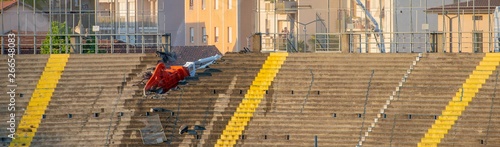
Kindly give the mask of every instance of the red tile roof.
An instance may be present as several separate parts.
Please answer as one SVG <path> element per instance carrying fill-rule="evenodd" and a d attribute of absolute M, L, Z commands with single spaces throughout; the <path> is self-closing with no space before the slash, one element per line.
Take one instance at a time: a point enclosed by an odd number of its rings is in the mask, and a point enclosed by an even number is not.
<path fill-rule="evenodd" d="M 447 11 L 447 13 L 457 13 L 459 8 L 460 8 L 461 13 L 472 13 L 474 9 L 477 13 L 492 13 L 494 12 L 496 7 L 500 5 L 500 0 L 470 0 L 470 1 L 458 3 L 451 4 L 437 7 L 434 7 L 426 10 L 426 12 L 433 13 L 441 13 L 443 12 L 443 8 L 444 6 L 444 11 Z"/>
<path fill-rule="evenodd" d="M 17 4 L 17 0 L 12 0 L 8 1 L 0 1 L 0 4 L 1 10 L 4 10 L 16 5 Z"/>

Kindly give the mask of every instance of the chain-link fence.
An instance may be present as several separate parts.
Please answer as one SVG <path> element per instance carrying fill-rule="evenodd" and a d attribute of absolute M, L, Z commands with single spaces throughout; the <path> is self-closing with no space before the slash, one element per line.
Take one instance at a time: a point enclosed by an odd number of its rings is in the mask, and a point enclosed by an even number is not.
<path fill-rule="evenodd" d="M 251 5 L 238 5 L 237 10 L 228 8 L 233 4 L 221 0 L 220 4 L 204 0 L 182 3 L 169 1 L 93 0 L 5 0 L 0 3 L 1 54 L 5 54 L 9 43 L 9 34 L 15 34 L 16 46 L 18 53 L 34 54 L 47 52 L 92 53 L 141 53 L 159 50 L 165 45 L 162 34 L 171 33 L 174 45 L 192 45 L 196 44 L 215 45 L 221 50 L 232 51 L 231 47 L 224 44 L 237 42 L 255 50 L 266 51 L 311 52 L 346 52 L 373 53 L 388 52 L 392 53 L 407 52 L 498 52 L 500 48 L 500 1 L 496 0 L 371 0 L 254 0 Z M 176 5 L 197 13 L 222 10 L 226 11 L 253 11 L 245 16 L 236 16 L 236 26 L 225 27 L 226 20 L 234 20 L 222 13 L 213 17 L 224 21 L 221 26 L 208 22 L 183 22 L 176 19 L 188 19 L 189 10 L 179 14 L 169 13 L 172 5 Z M 260 38 L 248 36 L 256 33 Z M 213 9 L 211 5 L 220 5 Z M 169 23 L 174 21 L 180 24 Z M 204 17 L 200 14 L 196 17 Z M 246 23 L 240 23 L 244 19 Z M 206 19 L 195 19 L 201 21 Z"/>
<path fill-rule="evenodd" d="M 330 0 L 311 0 L 307 1 L 283 0 L 272 1 L 266 0 L 260 0 L 262 8 L 256 12 L 261 19 L 257 19 L 257 24 L 261 24 L 257 30 L 264 34 L 274 34 L 285 33 L 289 34 L 287 38 L 293 42 L 298 51 L 319 52 L 347 52 L 370 53 L 390 52 L 394 53 L 405 52 L 473 52 L 477 53 L 486 52 L 499 52 L 500 1 L 492 0 L 411 0 L 402 1 L 392 0 L 342 0 L 338 1 Z M 278 46 L 270 46 L 276 42 L 284 42 L 275 38 L 269 38 L 264 42 L 262 50 L 283 50 Z"/>

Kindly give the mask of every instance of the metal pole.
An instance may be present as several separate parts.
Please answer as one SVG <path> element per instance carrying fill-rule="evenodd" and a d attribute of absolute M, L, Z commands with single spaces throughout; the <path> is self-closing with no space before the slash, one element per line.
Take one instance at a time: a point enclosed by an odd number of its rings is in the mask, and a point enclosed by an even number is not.
<path fill-rule="evenodd" d="M 126 44 L 126 53 L 129 53 L 129 45 L 131 41 L 130 40 L 129 33 L 128 35 L 129 31 L 129 25 L 128 27 L 129 21 L 129 5 L 128 0 L 124 3 L 126 3 L 126 19 L 125 26 L 126 42 L 129 44 Z"/>
<path fill-rule="evenodd" d="M 83 46 L 81 42 L 83 40 L 81 35 L 82 33 L 85 29 L 85 28 L 82 22 L 82 2 L 81 0 L 77 2 L 79 2 L 79 25 L 81 24 L 83 26 L 79 26 L 80 31 L 80 34 L 77 36 L 79 37 L 78 41 L 79 41 L 77 45 L 79 45 L 79 54 L 82 54 L 83 50 Z M 85 32 L 86 34 L 86 31 Z"/>
<path fill-rule="evenodd" d="M 396 34 L 394 35 L 396 36 L 395 39 L 396 40 L 395 47 L 396 48 L 395 52 L 398 53 L 399 51 L 398 45 L 399 45 L 398 41 L 399 37 L 399 33 L 397 33 L 399 29 L 398 25 L 398 21 L 397 17 L 398 19 L 397 10 L 397 3 L 398 5 L 397 1 L 394 1 L 394 14 L 395 30 Z"/>
<path fill-rule="evenodd" d="M 379 24 L 380 30 L 386 30 L 382 27 L 384 27 L 384 24 L 382 20 L 382 14 L 381 16 L 382 12 L 382 1 L 380 0 L 379 3 Z M 380 40 L 380 44 L 385 44 L 385 42 L 382 42 L 381 38 Z"/>
<path fill-rule="evenodd" d="M 1 55 L 5 54 L 4 53 L 4 38 L 2 35 L 1 40 L 1 48 L 0 46 L 1 50 Z M 0 19 L 1 21 L 4 22 L 3 18 L 4 14 L 3 10 L 4 9 L 0 9 L 0 14 L 1 12 Z M 3 34 L 4 30 L 4 24 L 3 22 L 1 25 L 1 31 Z M 1 7 L 3 8 L 3 3 L 4 2 L 0 3 Z"/>
<path fill-rule="evenodd" d="M 458 40 L 459 38 L 458 43 L 458 49 L 460 54 L 462 51 L 461 43 L 462 39 L 461 36 L 462 38 L 461 25 L 461 21 L 460 8 L 460 4 L 458 4 L 457 14 L 458 18 Z"/>
<path fill-rule="evenodd" d="M 19 17 L 20 15 L 19 9 L 20 7 L 20 1 L 18 0 L 17 3 L 17 14 L 18 20 L 17 18 L 18 22 L 18 26 L 17 29 L 18 27 L 17 31 L 18 35 L 16 36 L 17 38 L 17 48 L 18 54 L 21 54 L 20 49 L 20 41 L 21 43 L 20 38 L 20 34 L 21 36 L 20 29 L 20 23 L 21 25 L 20 21 L 21 17 Z M 3 13 L 2 14 L 3 16 Z"/>
<path fill-rule="evenodd" d="M 307 41 L 307 25 L 304 25 L 304 35 L 303 48 L 304 46 L 303 50 L 304 54 L 306 52 L 307 44 L 306 39 Z"/>
<path fill-rule="evenodd" d="M 137 1 L 135 2 L 136 4 L 136 8 L 138 2 L 142 2 L 142 10 L 140 11 L 142 14 L 142 19 L 141 23 L 142 27 L 141 36 L 142 34 L 141 39 L 141 44 L 142 42 L 141 48 L 141 52 L 144 53 L 145 53 L 145 44 L 144 29 L 145 28 L 144 25 L 145 16 L 144 13 L 145 9 L 144 8 L 144 1 Z M 137 9 L 135 9 L 135 12 L 137 13 Z M 197 16 L 199 17 L 200 15 L 198 14 Z M 149 2 L 152 3 L 152 1 Z M 198 11 L 197 11 L 198 13 L 200 12 Z M 154 8 L 149 8 L 152 9 Z M 154 14 L 149 14 L 152 15 Z M 136 15 L 138 14 L 136 14 L 134 14 Z M 137 18 L 136 16 L 135 18 Z"/>
<path fill-rule="evenodd" d="M 314 147 L 318 147 L 318 140 L 317 136 L 318 135 L 314 136 Z"/>
<path fill-rule="evenodd" d="M 440 0 L 442 1 L 442 29 L 443 27 L 442 31 L 443 29 L 442 36 L 442 48 L 443 52 L 446 52 L 445 45 L 446 45 L 445 41 L 446 43 L 446 31 L 445 33 L 446 28 L 445 25 L 446 27 L 445 22 L 445 13 L 444 4 L 445 6 L 444 0 Z"/>
<path fill-rule="evenodd" d="M 36 48 L 37 50 L 36 44 L 37 28 L 37 23 L 34 23 L 34 29 L 33 33 L 34 31 L 33 39 L 34 37 L 33 42 L 33 54 L 36 54 Z M 33 6 L 35 9 L 33 11 L 33 22 L 36 22 L 36 0 L 32 1 L 34 2 Z"/>
<path fill-rule="evenodd" d="M 65 40 L 64 51 L 65 49 L 65 54 L 68 54 L 68 49 L 69 51 L 68 46 L 69 46 L 68 33 L 69 35 L 68 28 L 68 24 L 67 13 L 68 15 L 67 11 L 68 5 L 67 6 L 68 1 L 63 1 L 65 4 L 64 10 L 65 14 L 64 12 L 65 24 L 66 24 L 65 27 L 65 32 L 64 36 Z"/>
<path fill-rule="evenodd" d="M 427 52 L 429 52 L 428 46 L 429 38 L 430 37 L 429 34 L 429 28 L 427 28 L 425 38 L 425 43 L 426 41 L 425 46 L 425 52 L 429 53 Z M 426 12 L 425 17 L 425 24 L 428 26 L 426 27 L 430 26 L 428 24 L 428 15 Z M 428 0 L 425 0 L 425 10 L 427 10 Z"/>
<path fill-rule="evenodd" d="M 494 34 L 492 32 L 492 26 L 489 26 L 489 34 L 490 34 L 488 38 L 489 38 L 488 49 L 489 52 L 492 52 L 491 47 L 492 39 Z M 491 0 L 488 0 L 488 20 L 489 22 L 487 23 L 491 25 L 492 24 L 491 19 L 491 15 L 490 8 L 491 10 L 490 4 Z"/>
<path fill-rule="evenodd" d="M 475 0 L 473 0 L 473 17 L 472 15 L 473 19 L 473 45 L 472 52 L 476 53 L 477 51 L 478 53 L 479 48 L 476 52 L 476 46 L 475 48 L 476 41 L 476 37 L 475 39 L 474 35 L 476 31 L 476 26 L 475 11 Z M 489 11 L 489 6 L 488 9 Z M 481 49 L 482 51 L 482 48 Z"/>
<path fill-rule="evenodd" d="M 365 34 L 364 32 L 365 36 L 365 53 L 369 53 L 369 49 L 370 45 L 368 37 L 367 33 L 368 35 L 368 21 L 366 21 L 367 17 L 366 19 L 366 15 L 364 15 L 365 17 L 364 21 L 363 19 L 365 25 L 364 30 L 365 28 Z M 365 0 L 365 4 L 367 4 L 367 0 Z M 367 11 L 371 11 L 369 10 L 367 9 Z M 369 6 L 368 6 L 368 7 L 372 8 Z"/>
<path fill-rule="evenodd" d="M 96 25 L 98 22 L 97 17 L 99 14 L 99 11 L 96 10 L 99 10 L 99 1 L 95 1 L 94 6 L 95 4 L 94 10 L 94 14 L 98 14 L 93 16 L 96 16 L 96 17 L 94 17 L 94 25 L 98 26 Z M 95 38 L 94 36 L 95 40 L 94 40 L 95 42 L 94 44 L 95 48 L 95 54 L 98 54 L 98 49 L 99 51 L 98 47 L 99 41 L 100 36 L 98 36 L 99 31 L 95 32 L 94 31 Z"/>
<path fill-rule="evenodd" d="M 299 51 L 300 53 L 298 44 L 299 38 L 298 40 L 299 36 L 299 27 L 300 23 L 299 25 L 297 18 L 298 20 L 298 12 L 295 19 L 294 17 L 295 20 L 294 21 L 296 22 L 295 29 L 296 27 L 295 32 L 296 34 L 294 38 L 295 38 L 295 47 L 297 51 L 298 53 Z"/>
<path fill-rule="evenodd" d="M 328 8 L 327 6 L 328 10 L 327 9 L 328 13 L 328 27 L 325 29 L 327 29 L 326 32 L 329 33 L 331 33 L 328 31 L 330 31 L 329 27 L 330 29 L 330 0 L 328 0 Z"/>
<path fill-rule="evenodd" d="M 50 30 L 47 35 L 49 35 L 49 53 L 52 54 L 52 35 L 50 34 L 54 33 L 52 31 L 52 8 L 53 6 L 52 1 L 49 1 L 49 30 Z"/>
<path fill-rule="evenodd" d="M 414 31 L 413 27 L 414 29 L 413 18 L 413 0 L 410 0 L 410 31 L 411 29 L 410 33 L 411 31 L 410 36 L 411 36 L 410 39 L 410 52 L 413 53 L 414 51 L 413 47 L 414 45 Z"/>
<path fill-rule="evenodd" d="M 276 45 L 278 43 L 276 43 L 278 39 L 276 35 L 278 32 L 279 34 L 278 27 L 277 22 L 278 24 L 277 18 L 276 11 L 277 13 L 276 2 L 274 2 L 274 13 L 273 11 L 274 17 L 274 27 L 275 29 L 273 35 L 273 39 L 275 39 L 271 42 L 273 42 L 273 48 L 275 53 L 277 48 L 276 49 Z"/>

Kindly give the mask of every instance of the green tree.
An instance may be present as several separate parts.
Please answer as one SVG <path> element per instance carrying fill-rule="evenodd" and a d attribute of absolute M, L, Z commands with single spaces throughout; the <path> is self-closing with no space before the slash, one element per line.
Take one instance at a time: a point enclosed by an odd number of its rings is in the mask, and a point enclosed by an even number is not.
<path fill-rule="evenodd" d="M 52 46 L 52 54 L 58 54 L 69 53 L 70 45 L 70 39 L 67 32 L 66 31 L 65 26 L 66 28 L 66 23 L 54 22 L 52 22 L 51 26 L 47 35 L 45 39 L 42 43 L 41 49 L 41 53 L 44 54 L 50 54 L 50 49 Z M 69 27 L 67 30 L 71 30 Z M 68 41 L 66 44 L 66 40 Z"/>

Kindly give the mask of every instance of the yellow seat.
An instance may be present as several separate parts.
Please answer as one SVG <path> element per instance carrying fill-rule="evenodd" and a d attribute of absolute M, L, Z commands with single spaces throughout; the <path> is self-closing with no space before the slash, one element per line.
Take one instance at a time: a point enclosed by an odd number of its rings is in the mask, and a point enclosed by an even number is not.
<path fill-rule="evenodd" d="M 437 147 L 437 144 L 435 143 L 418 143 L 418 147 Z"/>
<path fill-rule="evenodd" d="M 438 124 L 434 124 L 433 123 L 432 128 L 439 129 L 447 129 L 447 130 L 451 129 L 451 125 L 446 125 Z"/>
<path fill-rule="evenodd" d="M 422 138 L 421 141 L 423 143 L 440 143 L 440 140 L 442 139 L 434 138 Z"/>

